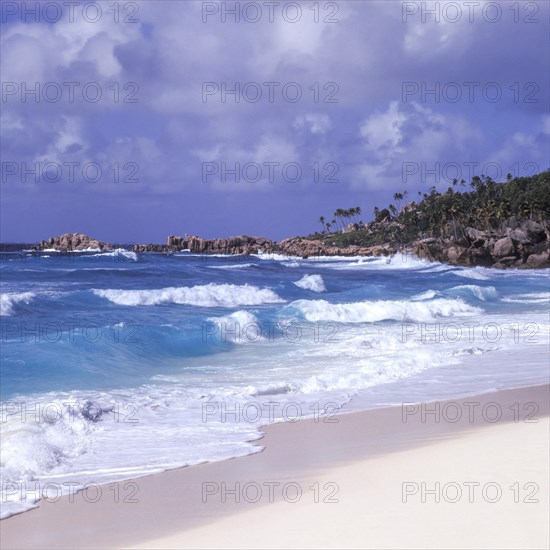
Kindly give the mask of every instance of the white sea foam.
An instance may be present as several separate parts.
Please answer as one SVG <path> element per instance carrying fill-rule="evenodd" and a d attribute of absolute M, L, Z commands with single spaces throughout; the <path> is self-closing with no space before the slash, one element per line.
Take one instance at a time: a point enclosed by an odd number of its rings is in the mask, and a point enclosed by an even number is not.
<path fill-rule="evenodd" d="M 541 304 L 550 302 L 550 292 L 543 292 L 541 293 L 535 293 L 517 294 L 506 297 L 501 300 L 504 302 L 513 303 L 517 303 L 536 304 L 541 303 Z"/>
<path fill-rule="evenodd" d="M 484 268 L 474 267 L 470 268 L 462 268 L 459 270 L 453 271 L 452 274 L 460 277 L 477 280 L 490 280 L 491 278 Z"/>
<path fill-rule="evenodd" d="M 49 399 L 52 394 L 26 396 L 25 402 L 8 402 L 0 427 L 2 494 L 2 518 L 33 508 L 38 497 L 46 495 L 49 481 L 66 494 L 75 482 L 81 487 L 89 483 L 105 483 L 143 476 L 181 466 L 244 455 L 263 450 L 249 442 L 262 436 L 253 425 L 222 422 L 211 417 L 207 431 L 202 416 L 202 400 L 199 387 L 188 391 L 183 385 L 162 387 L 151 386 L 127 392 L 105 394 L 101 393 L 73 392 L 69 394 L 57 394 L 54 400 Z M 22 403 L 29 409 L 22 418 Z M 88 405 L 88 417 L 82 415 Z"/>
<path fill-rule="evenodd" d="M 212 253 L 208 253 L 199 253 L 179 254 L 175 254 L 184 257 L 197 257 L 201 258 L 205 261 L 208 261 L 209 258 L 227 258 L 229 259 L 247 256 L 246 254 L 230 254 Z"/>
<path fill-rule="evenodd" d="M 211 284 L 188 287 L 172 287 L 149 290 L 129 290 L 117 289 L 93 290 L 94 294 L 119 305 L 133 306 L 167 304 L 182 304 L 205 307 L 232 307 L 248 305 L 260 305 L 266 303 L 280 303 L 284 301 L 272 290 L 249 285 L 218 284 L 210 283 Z"/>
<path fill-rule="evenodd" d="M 236 343 L 255 343 L 264 338 L 261 334 L 261 328 L 257 318 L 254 314 L 244 310 L 239 310 L 228 315 L 224 316 L 208 318 L 209 322 L 215 325 L 215 332 L 214 337 L 218 337 L 223 341 L 230 341 Z"/>
<path fill-rule="evenodd" d="M 295 285 L 303 289 L 311 290 L 315 292 L 322 292 L 326 291 L 325 285 L 321 275 L 315 274 L 305 275 L 298 281 L 294 282 Z"/>
<path fill-rule="evenodd" d="M 102 252 L 99 254 L 95 254 L 89 257 L 123 257 L 130 260 L 137 262 L 138 261 L 138 257 L 136 253 L 132 251 L 125 250 L 125 249 L 120 248 L 109 252 Z"/>
<path fill-rule="evenodd" d="M 3 479 L 21 483 L 13 487 L 22 487 L 26 483 L 31 486 L 36 477 L 51 472 L 59 472 L 66 464 L 70 464 L 74 459 L 88 450 L 89 444 L 88 436 L 95 425 L 80 415 L 80 407 L 74 403 L 53 401 L 43 403 L 35 408 L 31 407 L 26 411 L 26 403 L 5 403 L 2 412 L 2 422 L 0 426 L 0 467 Z M 34 506 L 41 493 L 31 491 L 27 494 L 20 491 L 11 492 L 9 484 L 2 487 L 3 510 L 0 519 Z"/>
<path fill-rule="evenodd" d="M 453 315 L 472 315 L 481 313 L 483 309 L 469 305 L 460 299 L 436 299 L 429 302 L 419 301 L 415 302 L 403 301 L 369 301 L 333 304 L 325 300 L 299 300 L 291 303 L 288 307 L 299 311 L 307 321 L 313 322 L 324 321 L 331 321 L 345 323 L 370 323 L 389 320 L 416 322 L 429 322 L 438 317 L 447 317 Z"/>
<path fill-rule="evenodd" d="M 251 267 L 255 264 L 247 263 L 243 263 L 241 264 L 221 265 L 211 265 L 206 267 L 208 267 L 214 269 L 238 269 Z"/>
<path fill-rule="evenodd" d="M 53 248 L 46 249 L 42 249 L 41 252 L 47 252 L 52 253 L 50 252 L 65 253 L 85 253 L 98 252 L 102 252 L 101 248 L 93 248 L 89 247 L 85 249 L 75 250 L 60 250 Z"/>
<path fill-rule="evenodd" d="M 257 254 L 252 254 L 252 256 L 254 256 L 260 259 L 260 260 L 277 261 L 287 261 L 296 259 L 295 257 L 282 254 L 274 253 L 266 253 L 260 252 Z"/>
<path fill-rule="evenodd" d="M 426 272 L 434 272 L 448 270 L 448 266 L 440 263 L 429 262 L 410 255 L 400 253 L 393 256 L 380 256 L 376 257 L 370 256 L 317 256 L 304 260 L 300 260 L 304 266 L 314 264 L 318 267 L 337 270 L 363 270 L 367 269 L 378 270 L 412 270 Z"/>
<path fill-rule="evenodd" d="M 2 293 L 0 296 L 0 316 L 8 316 L 14 314 L 14 305 L 21 302 L 29 304 L 36 295 L 31 292 L 23 292 L 21 293 Z"/>

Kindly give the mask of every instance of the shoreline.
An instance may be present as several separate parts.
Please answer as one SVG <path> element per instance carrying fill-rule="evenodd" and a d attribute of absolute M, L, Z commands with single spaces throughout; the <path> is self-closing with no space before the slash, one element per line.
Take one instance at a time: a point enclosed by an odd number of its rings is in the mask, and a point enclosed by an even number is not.
<path fill-rule="evenodd" d="M 264 447 L 262 452 L 236 458 L 181 468 L 133 480 L 137 488 L 137 503 L 113 502 L 114 492 L 106 492 L 98 503 L 87 502 L 76 493 L 71 503 L 66 496 L 55 503 L 41 502 L 39 508 L 1 520 L 2 548 L 110 548 L 255 547 L 280 547 L 285 536 L 276 525 L 293 524 L 288 534 L 299 536 L 296 516 L 302 513 L 311 518 L 326 517 L 327 523 L 336 518 L 335 529 L 346 527 L 339 542 L 342 547 L 399 547 L 392 536 L 385 540 L 375 526 L 361 538 L 362 521 L 352 515 L 367 504 L 363 520 L 380 513 L 373 504 L 381 501 L 386 506 L 384 516 L 400 514 L 407 510 L 399 499 L 387 502 L 386 485 L 375 485 L 389 474 L 386 462 L 396 463 L 395 472 L 413 463 L 420 469 L 428 467 L 426 474 L 431 472 L 430 458 L 433 452 L 451 461 L 458 451 L 478 458 L 492 453 L 500 444 L 507 458 L 517 466 L 527 461 L 527 472 L 534 472 L 540 486 L 538 507 L 519 503 L 491 505 L 486 502 L 464 503 L 472 507 L 502 512 L 507 519 L 497 521 L 502 543 L 517 547 L 518 540 L 505 527 L 521 520 L 537 537 L 530 537 L 526 547 L 544 547 L 540 526 L 536 531 L 534 519 L 543 517 L 548 508 L 547 480 L 541 466 L 548 457 L 548 443 L 541 436 L 548 423 L 549 384 L 479 394 L 458 399 L 432 402 L 449 411 L 464 407 L 474 399 L 479 403 L 471 423 L 465 414 L 457 423 L 443 420 L 421 422 L 422 409 L 389 407 L 339 414 L 330 422 L 303 419 L 295 423 L 272 424 L 263 428 L 263 437 L 253 443 Z M 337 541 L 317 527 L 304 525 L 302 540 L 291 538 L 286 543 L 307 547 L 338 547 Z M 486 482 L 500 483 L 508 498 L 511 494 L 507 487 L 515 483 L 536 482 L 510 470 L 510 479 L 497 479 L 493 468 L 485 469 Z M 428 511 L 446 512 L 452 505 L 446 502 L 427 504 L 411 502 L 411 510 L 419 522 L 428 519 Z M 283 494 L 266 492 L 272 483 L 296 491 L 296 483 L 304 496 L 292 504 Z M 479 414 L 491 402 L 499 405 L 503 417 L 493 423 Z M 367 481 L 378 488 L 361 496 L 361 476 L 372 469 L 381 473 Z M 261 488 L 262 497 L 256 502 L 236 501 L 230 492 L 240 484 L 242 497 L 255 497 L 253 491 Z M 521 410 L 522 403 L 537 403 L 536 423 L 519 421 L 533 410 Z M 462 482 L 475 481 L 471 461 L 466 464 Z M 532 455 L 517 448 L 516 442 L 525 438 Z M 459 482 L 460 463 L 455 465 L 449 478 Z M 335 490 L 340 496 L 339 503 L 323 502 Z M 252 531 L 256 538 L 245 530 L 252 517 L 256 517 Z M 468 547 L 468 541 L 453 534 L 459 546 Z M 435 537 L 436 546 L 455 547 Z M 221 501 L 221 491 L 225 482 L 226 502 Z M 418 482 L 404 477 L 400 482 L 421 483 L 418 475 Z M 469 508 L 461 502 L 458 508 L 466 513 Z M 479 454 L 486 441 L 494 442 Z M 241 489 L 248 483 L 247 494 Z M 415 535 L 422 538 L 423 530 Z"/>

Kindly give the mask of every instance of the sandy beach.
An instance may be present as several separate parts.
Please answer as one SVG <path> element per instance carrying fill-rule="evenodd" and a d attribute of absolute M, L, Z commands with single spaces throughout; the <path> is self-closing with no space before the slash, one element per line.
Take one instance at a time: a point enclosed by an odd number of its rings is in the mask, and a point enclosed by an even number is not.
<path fill-rule="evenodd" d="M 549 544 L 548 464 L 549 460 L 548 424 L 549 385 L 542 385 L 426 404 L 414 404 L 340 415 L 331 422 L 312 419 L 268 426 L 258 444 L 266 447 L 262 452 L 245 457 L 179 469 L 119 484 L 117 496 L 113 487 L 104 486 L 100 497 L 78 493 L 72 499 L 64 497 L 54 503 L 42 501 L 39 508 L 0 522 L 2 549 L 29 548 L 453 548 L 547 548 Z"/>

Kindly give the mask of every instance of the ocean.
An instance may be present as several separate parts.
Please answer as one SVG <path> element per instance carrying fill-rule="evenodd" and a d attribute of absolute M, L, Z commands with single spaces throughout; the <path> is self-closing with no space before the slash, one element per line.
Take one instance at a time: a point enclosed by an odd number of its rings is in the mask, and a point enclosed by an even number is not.
<path fill-rule="evenodd" d="M 63 493 L 88 484 L 120 481 L 184 466 L 260 452 L 261 425 L 312 418 L 319 422 L 332 422 L 336 413 L 474 394 L 481 392 L 548 382 L 549 311 L 549 270 L 501 270 L 447 266 L 400 255 L 392 258 L 322 257 L 302 259 L 262 254 L 247 256 L 199 255 L 188 252 L 142 255 L 121 248 L 113 252 L 90 251 L 75 253 L 17 251 L 0 253 L 2 350 L 0 367 L 2 518 L 31 509 L 53 487 Z"/>

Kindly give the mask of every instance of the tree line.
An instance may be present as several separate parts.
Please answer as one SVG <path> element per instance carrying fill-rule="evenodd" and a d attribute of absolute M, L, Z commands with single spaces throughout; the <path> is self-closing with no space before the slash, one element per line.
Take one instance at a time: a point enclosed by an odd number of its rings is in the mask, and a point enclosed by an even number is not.
<path fill-rule="evenodd" d="M 471 227 L 481 230 L 490 230 L 511 217 L 521 220 L 529 219 L 539 221 L 550 219 L 550 170 L 535 175 L 513 178 L 509 173 L 505 182 L 498 183 L 487 176 L 474 176 L 469 184 L 462 180 L 455 179 L 446 191 L 440 192 L 433 186 L 426 193 L 419 192 L 416 200 L 406 203 L 407 191 L 394 193 L 394 203 L 381 209 L 374 205 L 373 214 L 375 223 L 391 222 L 401 227 L 400 240 L 411 240 L 424 236 L 440 236 L 448 224 L 452 223 L 455 232 L 466 227 Z M 335 210 L 332 221 L 327 222 L 323 216 L 319 218 L 324 234 L 343 229 L 349 222 L 363 224 L 359 220 L 361 207 Z"/>

